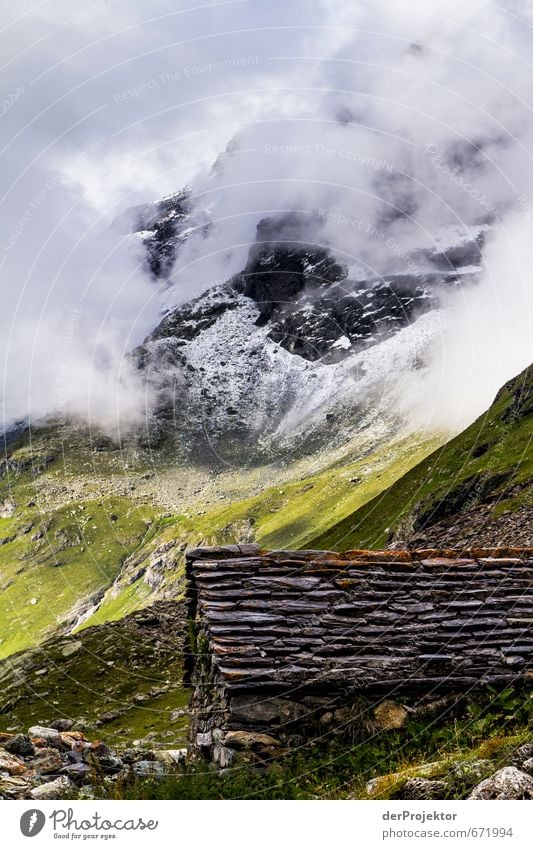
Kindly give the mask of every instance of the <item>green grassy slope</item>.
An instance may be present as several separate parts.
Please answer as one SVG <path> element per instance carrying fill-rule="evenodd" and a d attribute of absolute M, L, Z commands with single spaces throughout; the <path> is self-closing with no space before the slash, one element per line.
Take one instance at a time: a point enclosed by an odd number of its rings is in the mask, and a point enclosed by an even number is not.
<path fill-rule="evenodd" d="M 119 572 L 123 561 L 154 533 L 155 505 L 141 499 L 134 500 L 126 496 L 115 486 L 102 487 L 97 482 L 103 474 L 112 482 L 114 465 L 119 466 L 114 453 L 94 454 L 80 438 L 74 447 L 64 440 L 52 429 L 43 428 L 31 435 L 23 435 L 9 449 L 0 469 L 0 640 L 0 658 L 38 643 L 77 616 L 80 604 L 103 593 Z"/>
<path fill-rule="evenodd" d="M 235 501 L 224 500 L 223 506 L 206 511 L 200 510 L 191 515 L 178 514 L 156 522 L 157 533 L 128 560 L 125 567 L 109 589 L 96 611 L 82 623 L 82 628 L 117 619 L 150 602 L 154 596 L 153 590 L 147 585 L 145 576 L 154 560 L 154 553 L 161 552 L 155 559 L 163 579 L 160 589 L 166 596 L 180 597 L 183 591 L 183 553 L 186 548 L 202 545 L 254 541 L 266 549 L 305 547 L 308 539 L 320 529 L 351 512 L 396 479 L 418 459 L 427 455 L 443 437 L 424 438 L 411 436 L 368 452 L 363 458 L 345 465 L 338 463 L 322 472 L 269 488 L 255 496 Z"/>
<path fill-rule="evenodd" d="M 497 516 L 528 505 L 533 507 L 533 366 L 529 368 L 502 387 L 491 407 L 465 431 L 422 461 L 389 488 L 355 512 L 315 537 L 309 544 L 314 548 L 345 549 L 363 547 L 384 547 L 395 537 L 407 540 L 412 534 L 480 504 L 490 504 L 491 515 Z"/>
<path fill-rule="evenodd" d="M 118 574 L 123 560 L 150 531 L 146 523 L 153 517 L 153 508 L 136 506 L 123 499 L 116 498 L 74 504 L 43 516 L 25 513 L 23 528 L 11 526 L 10 532 L 16 534 L 14 539 L 0 547 L 0 571 L 2 583 L 0 598 L 0 612 L 1 632 L 0 657 L 34 644 L 63 621 L 66 623 L 80 601 L 102 592 Z M 0 533 L 7 531 L 2 526 L 9 520 L 0 520 Z M 39 539 L 31 539 L 37 534 L 43 534 Z M 25 531 L 29 523 L 33 527 Z"/>
<path fill-rule="evenodd" d="M 88 629 L 73 636 L 54 637 L 35 648 L 12 656 L 0 662 L 0 727 L 24 730 L 37 722 L 45 725 L 59 718 L 70 718 L 94 735 L 120 745 L 148 737 L 170 748 L 184 745 L 187 725 L 186 709 L 189 694 L 182 685 L 182 654 L 186 613 L 178 603 L 157 603 L 149 611 L 139 612 L 118 622 Z"/>
<path fill-rule="evenodd" d="M 410 436 L 398 442 L 390 443 L 370 451 L 362 458 L 347 464 L 338 463 L 323 471 L 279 486 L 271 487 L 255 497 L 237 501 L 193 518 L 188 524 L 190 530 L 203 539 L 214 542 L 222 537 L 224 541 L 238 541 L 238 537 L 247 534 L 265 548 L 303 548 L 317 532 L 350 513 L 388 486 L 422 457 L 426 456 L 440 441 L 438 437 L 423 438 Z"/>

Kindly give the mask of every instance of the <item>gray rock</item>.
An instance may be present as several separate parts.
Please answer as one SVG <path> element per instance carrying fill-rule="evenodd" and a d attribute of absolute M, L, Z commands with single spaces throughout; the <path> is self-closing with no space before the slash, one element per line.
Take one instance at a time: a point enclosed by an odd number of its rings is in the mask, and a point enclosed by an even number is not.
<path fill-rule="evenodd" d="M 74 791 L 74 785 L 66 776 L 61 776 L 51 782 L 37 786 L 30 791 L 30 795 L 32 799 L 41 800 L 49 800 L 62 799 Z"/>
<path fill-rule="evenodd" d="M 511 764 L 520 768 L 525 762 L 533 757 L 533 742 L 528 742 L 528 743 L 521 745 L 514 753 L 511 759 Z"/>
<path fill-rule="evenodd" d="M 63 765 L 63 761 L 61 755 L 56 748 L 45 747 L 38 750 L 31 764 L 38 774 L 58 773 L 61 769 Z"/>
<path fill-rule="evenodd" d="M 214 745 L 213 758 L 220 768 L 222 772 L 229 767 L 230 767 L 233 762 L 235 755 L 234 751 L 218 743 Z"/>
<path fill-rule="evenodd" d="M 158 750 L 154 752 L 154 759 L 165 766 L 170 768 L 174 768 L 179 764 L 184 762 L 187 756 L 187 748 L 179 748 L 181 749 Z"/>
<path fill-rule="evenodd" d="M 87 764 L 82 762 L 80 763 L 70 763 L 65 766 L 61 769 L 61 772 L 67 774 L 70 779 L 77 780 L 82 780 L 86 778 L 91 771 L 91 767 Z"/>
<path fill-rule="evenodd" d="M 123 761 L 118 757 L 110 755 L 98 758 L 98 765 L 100 769 L 102 769 L 105 774 L 114 774 L 118 772 L 122 769 L 123 765 Z"/>
<path fill-rule="evenodd" d="M 162 763 L 155 761 L 147 761 L 143 760 L 135 763 L 131 767 L 135 775 L 141 777 L 156 777 L 164 776 L 167 771 Z"/>
<path fill-rule="evenodd" d="M 3 747 L 9 753 L 18 755 L 22 757 L 32 757 L 35 753 L 35 749 L 29 737 L 24 734 L 17 734 L 5 743 Z"/>
<path fill-rule="evenodd" d="M 16 505 L 13 499 L 7 496 L 0 504 L 0 518 L 9 518 L 14 515 L 16 509 Z"/>
<path fill-rule="evenodd" d="M 42 738 L 50 745 L 57 747 L 61 747 L 61 737 L 59 732 L 53 728 L 36 725 L 29 728 L 28 732 L 29 738 Z"/>
<path fill-rule="evenodd" d="M 187 710 L 183 709 L 177 709 L 179 710 L 172 711 L 170 714 L 169 718 L 170 722 L 174 722 L 183 717 L 187 715 Z"/>
<path fill-rule="evenodd" d="M 69 719 L 59 719 L 50 723 L 50 728 L 56 729 L 57 731 L 62 732 L 70 731 L 74 727 L 74 722 Z"/>
<path fill-rule="evenodd" d="M 124 764 L 129 765 L 142 761 L 147 761 L 154 760 L 154 753 L 150 750 L 138 748 L 131 748 L 121 752 L 121 757 Z"/>
<path fill-rule="evenodd" d="M 211 746 L 213 742 L 212 733 L 210 732 L 199 732 L 196 736 L 196 742 L 199 747 L 206 747 Z"/>
<path fill-rule="evenodd" d="M 499 770 L 476 786 L 468 798 L 480 800 L 516 800 L 533 799 L 533 778 L 526 773 L 512 766 L 508 766 Z"/>
<path fill-rule="evenodd" d="M 409 778 L 400 790 L 395 793 L 392 798 L 408 800 L 417 800 L 444 799 L 447 786 L 445 781 L 422 778 Z"/>

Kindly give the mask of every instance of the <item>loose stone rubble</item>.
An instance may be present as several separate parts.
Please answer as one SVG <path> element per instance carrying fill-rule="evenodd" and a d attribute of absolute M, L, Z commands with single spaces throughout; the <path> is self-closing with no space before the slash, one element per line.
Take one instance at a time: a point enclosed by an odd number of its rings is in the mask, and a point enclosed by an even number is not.
<path fill-rule="evenodd" d="M 101 741 L 91 741 L 68 720 L 59 719 L 49 727 L 37 725 L 30 727 L 26 733 L 0 733 L 0 799 L 28 799 L 43 800 L 94 796 L 97 788 L 103 784 L 116 782 L 120 779 L 149 776 L 164 777 L 174 770 L 186 757 L 186 749 L 164 750 L 129 749 L 117 754 Z"/>

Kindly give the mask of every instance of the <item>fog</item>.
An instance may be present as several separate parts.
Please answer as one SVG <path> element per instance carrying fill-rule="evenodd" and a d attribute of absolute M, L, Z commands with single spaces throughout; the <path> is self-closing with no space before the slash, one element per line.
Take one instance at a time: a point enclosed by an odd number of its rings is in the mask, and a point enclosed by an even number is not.
<path fill-rule="evenodd" d="M 502 382 L 532 362 L 530 227 L 533 219 L 531 13 L 517 0 L 496 6 L 488 2 L 296 0 L 290 3 L 241 0 L 213 3 L 86 0 L 87 6 L 63 2 L 7 4 L 2 7 L 3 70 L 1 207 L 2 211 L 0 349 L 4 424 L 56 414 L 80 416 L 110 429 L 117 420 L 135 424 L 145 413 L 144 389 L 123 357 L 157 324 L 162 309 L 187 300 L 242 268 L 259 219 L 281 211 L 322 212 L 311 238 L 336 250 L 357 278 L 405 268 L 411 250 L 434 245 L 439 228 L 454 225 L 460 233 L 475 225 L 491 225 L 481 283 L 445 297 L 446 321 L 422 371 L 402 377 L 397 403 L 416 425 L 458 429 L 484 410 Z M 113 230 L 112 220 L 131 205 L 159 198 L 190 184 L 195 205 L 209 214 L 212 224 L 208 238 L 191 240 L 179 257 L 168 285 L 157 285 L 146 273 L 137 242 Z M 213 172 L 212 165 L 229 144 L 228 152 Z"/>

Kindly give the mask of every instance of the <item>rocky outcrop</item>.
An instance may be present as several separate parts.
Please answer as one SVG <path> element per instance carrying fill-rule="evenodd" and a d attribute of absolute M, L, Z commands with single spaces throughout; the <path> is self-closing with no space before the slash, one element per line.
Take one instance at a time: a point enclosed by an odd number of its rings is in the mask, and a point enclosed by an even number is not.
<path fill-rule="evenodd" d="M 203 213 L 196 210 L 192 201 L 190 189 L 187 187 L 154 203 L 146 203 L 129 209 L 114 221 L 115 228 L 126 234 L 133 233 L 140 239 L 146 252 L 146 267 L 154 279 L 167 279 L 170 275 L 179 253 L 180 248 L 192 235 L 201 236 L 207 231 L 208 219 Z"/>
<path fill-rule="evenodd" d="M 196 631 L 188 662 L 188 675 L 194 687 L 191 703 L 191 743 L 193 752 L 210 758 L 223 767 L 232 762 L 236 752 L 245 752 L 251 759 L 268 760 L 309 739 L 327 739 L 335 735 L 362 738 L 373 728 L 401 727 L 410 711 L 420 710 L 429 694 L 471 691 L 484 685 L 531 684 L 533 644 L 528 634 L 533 616 L 533 550 L 409 551 L 354 551 L 341 554 L 321 551 L 265 552 L 249 544 L 188 552 L 189 615 Z"/>
<path fill-rule="evenodd" d="M 523 759 L 524 751 L 531 751 L 533 744 L 527 743 L 517 749 L 509 751 L 508 745 L 491 759 L 472 757 L 468 752 L 459 757 L 446 755 L 439 760 L 406 767 L 402 771 L 379 776 L 366 783 L 366 794 L 370 799 L 385 798 L 401 800 L 418 799 L 475 799 L 488 800 L 507 799 L 512 800 L 531 799 L 531 773 Z"/>
<path fill-rule="evenodd" d="M 436 271 L 432 262 L 422 262 L 414 271 L 350 280 L 347 268 L 327 246 L 316 244 L 316 232 L 302 215 L 292 214 L 264 219 L 257 226 L 256 243 L 251 247 L 245 268 L 226 283 L 209 290 L 207 301 L 204 295 L 171 311 L 146 342 L 172 337 L 181 342 L 190 341 L 204 331 L 226 311 L 236 308 L 232 292 L 249 299 L 257 308 L 256 327 L 266 326 L 268 337 L 290 352 L 311 361 L 335 362 L 380 341 L 411 323 L 424 312 L 437 307 L 443 288 L 459 284 L 459 264 L 449 263 L 440 271 Z M 464 276 L 466 280 L 476 273 L 473 264 Z M 163 256 L 174 250 L 167 246 Z"/>

